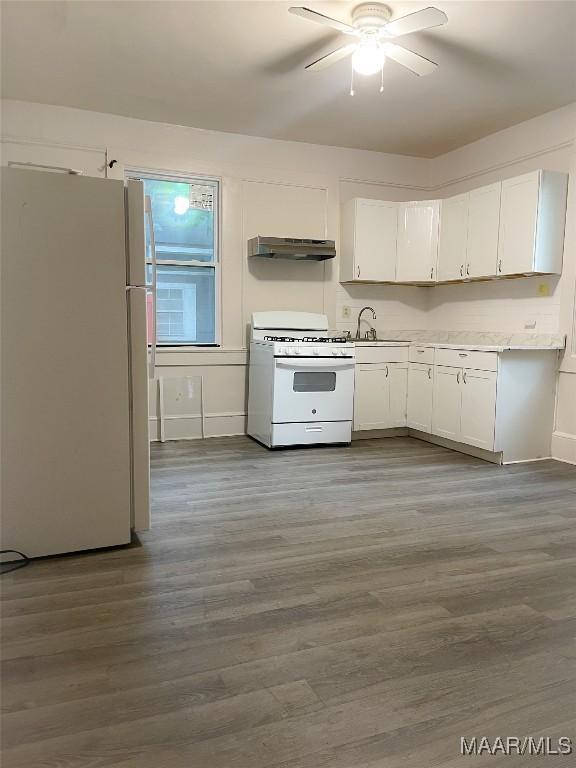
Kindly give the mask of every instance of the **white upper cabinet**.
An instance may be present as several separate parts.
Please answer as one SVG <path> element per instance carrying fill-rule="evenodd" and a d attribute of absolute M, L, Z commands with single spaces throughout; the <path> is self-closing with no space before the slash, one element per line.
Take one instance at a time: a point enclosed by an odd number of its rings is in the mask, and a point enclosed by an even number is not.
<path fill-rule="evenodd" d="M 438 254 L 438 281 L 444 281 L 462 280 L 465 276 L 467 260 L 467 242 L 469 193 L 467 193 L 442 200 L 440 206 L 440 220 Z"/>
<path fill-rule="evenodd" d="M 468 226 L 465 276 L 469 278 L 486 277 L 495 275 L 497 266 L 500 213 L 502 182 L 492 184 L 469 192 L 468 213 Z"/>
<path fill-rule="evenodd" d="M 398 213 L 398 237 L 396 282 L 404 282 L 428 283 L 436 281 L 436 272 L 438 241 L 439 201 L 419 201 L 415 202 L 400 203 Z"/>
<path fill-rule="evenodd" d="M 356 198 L 347 202 L 343 207 L 341 264 L 340 269 L 340 279 L 346 282 L 356 280 L 382 282 L 394 282 L 396 277 L 396 258 L 398 215 L 398 204 L 393 202 Z"/>
<path fill-rule="evenodd" d="M 567 175 L 562 173 L 539 170 L 502 182 L 499 233 L 497 275 L 506 275 L 540 273 L 560 274 L 562 270 L 562 261 L 567 191 Z"/>
<path fill-rule="evenodd" d="M 567 197 L 568 174 L 539 170 L 489 185 L 440 201 L 424 201 L 399 203 L 357 198 L 349 201 L 343 206 L 340 279 L 344 282 L 386 282 L 423 284 L 536 274 L 561 274 Z"/>

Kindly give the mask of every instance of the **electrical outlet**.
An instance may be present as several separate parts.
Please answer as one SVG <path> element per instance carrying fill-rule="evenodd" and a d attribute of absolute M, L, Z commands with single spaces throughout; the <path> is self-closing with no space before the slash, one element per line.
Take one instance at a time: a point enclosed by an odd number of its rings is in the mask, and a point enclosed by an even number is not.
<path fill-rule="evenodd" d="M 349 306 L 343 306 L 342 309 L 342 318 L 345 319 L 349 319 L 351 316 L 351 307 Z"/>
<path fill-rule="evenodd" d="M 537 324 L 535 319 L 528 319 L 524 324 L 524 329 L 528 330 L 529 328 L 530 330 L 535 329 Z"/>

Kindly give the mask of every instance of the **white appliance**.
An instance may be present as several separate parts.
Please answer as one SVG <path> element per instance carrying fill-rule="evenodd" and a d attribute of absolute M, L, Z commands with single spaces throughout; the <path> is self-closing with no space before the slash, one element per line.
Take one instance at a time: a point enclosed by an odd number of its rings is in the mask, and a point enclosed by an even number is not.
<path fill-rule="evenodd" d="M 132 529 L 141 530 L 149 527 L 149 488 L 147 303 L 151 303 L 150 289 L 146 287 L 146 213 L 142 182 L 132 181 L 126 190 L 123 182 L 66 174 L 7 168 L 1 170 L 2 256 L 1 316 L 2 332 L 2 548 L 18 550 L 31 557 L 49 555 L 129 543 Z"/>
<path fill-rule="evenodd" d="M 345 338 L 328 336 L 328 323 L 326 315 L 301 312 L 268 311 L 252 313 L 249 377 L 248 434 L 269 447 L 326 443 L 349 443 L 351 438 L 353 411 L 355 350 L 353 344 Z"/>

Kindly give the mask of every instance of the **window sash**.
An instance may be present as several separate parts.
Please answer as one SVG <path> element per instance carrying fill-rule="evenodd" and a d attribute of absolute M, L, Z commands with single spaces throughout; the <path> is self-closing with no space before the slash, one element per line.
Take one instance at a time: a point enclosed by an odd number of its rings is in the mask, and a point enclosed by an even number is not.
<path fill-rule="evenodd" d="M 160 270 L 163 266 L 195 269 L 204 268 L 213 271 L 214 277 L 213 317 L 214 321 L 214 341 L 193 341 L 160 340 L 157 333 L 156 347 L 171 348 L 219 347 L 221 343 L 221 287 L 220 258 L 221 226 L 220 221 L 222 198 L 221 180 L 213 177 L 204 177 L 180 173 L 150 171 L 131 168 L 126 170 L 125 179 L 154 180 L 187 184 L 213 188 L 213 257 L 211 261 L 188 259 L 167 259 L 157 256 L 156 263 Z M 149 267 L 153 264 L 153 260 L 147 256 L 146 263 Z M 158 308 L 156 314 L 156 323 L 158 329 Z"/>

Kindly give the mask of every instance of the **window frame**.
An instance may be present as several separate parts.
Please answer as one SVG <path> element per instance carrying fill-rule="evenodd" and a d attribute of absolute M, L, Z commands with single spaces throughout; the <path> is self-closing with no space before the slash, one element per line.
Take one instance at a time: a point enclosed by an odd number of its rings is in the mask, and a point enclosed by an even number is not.
<path fill-rule="evenodd" d="M 161 259 L 157 261 L 157 267 L 168 266 L 202 268 L 214 269 L 214 342 L 196 342 L 185 341 L 181 342 L 156 340 L 156 347 L 161 350 L 166 351 L 176 350 L 181 351 L 191 351 L 196 349 L 215 348 L 221 348 L 221 277 L 222 207 L 222 181 L 220 177 L 176 171 L 164 171 L 131 166 L 124 169 L 124 176 L 125 182 L 131 179 L 142 180 L 149 179 L 163 181 L 196 184 L 215 187 L 214 202 L 214 253 L 212 261 Z M 152 259 L 146 256 L 146 266 L 152 265 Z M 156 327 L 158 323 L 158 309 L 156 309 Z"/>

